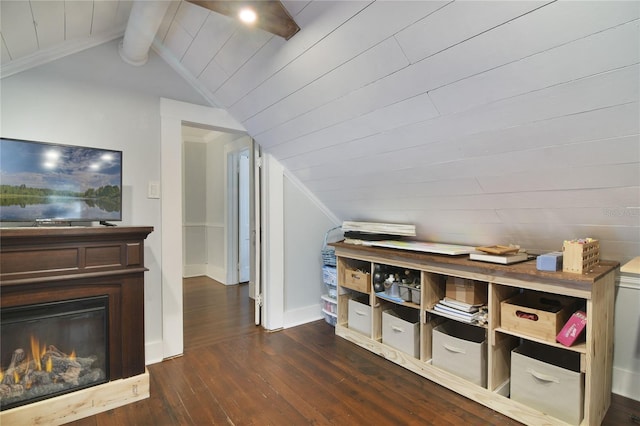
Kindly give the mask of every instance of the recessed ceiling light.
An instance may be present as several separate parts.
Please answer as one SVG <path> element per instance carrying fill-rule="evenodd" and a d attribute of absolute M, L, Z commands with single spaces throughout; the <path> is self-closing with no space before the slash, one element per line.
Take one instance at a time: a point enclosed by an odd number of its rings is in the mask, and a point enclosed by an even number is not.
<path fill-rule="evenodd" d="M 256 13 L 253 9 L 246 7 L 242 9 L 241 9 L 239 13 L 239 17 L 242 22 L 248 23 L 252 23 L 256 21 L 257 17 Z"/>

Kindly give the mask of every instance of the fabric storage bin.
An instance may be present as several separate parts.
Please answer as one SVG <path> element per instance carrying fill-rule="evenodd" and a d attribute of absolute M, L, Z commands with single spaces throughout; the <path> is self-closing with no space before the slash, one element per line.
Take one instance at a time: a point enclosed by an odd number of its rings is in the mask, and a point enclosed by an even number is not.
<path fill-rule="evenodd" d="M 369 336 L 371 335 L 371 307 L 365 303 L 353 299 L 349 299 L 348 304 L 348 328 Z"/>
<path fill-rule="evenodd" d="M 487 353 L 486 332 L 484 328 L 469 325 L 454 321 L 447 321 L 433 329 L 432 346 L 432 365 L 452 373 L 482 387 L 486 387 L 487 379 Z"/>
<path fill-rule="evenodd" d="M 511 352 L 511 399 L 541 411 L 566 422 L 577 425 L 582 421 L 584 405 L 584 374 L 580 372 L 580 353 L 527 341 Z"/>
<path fill-rule="evenodd" d="M 419 359 L 419 329 L 420 325 L 419 318 L 419 311 L 415 309 L 397 310 L 389 309 L 382 312 L 382 343 L 397 349 L 414 357 Z"/>

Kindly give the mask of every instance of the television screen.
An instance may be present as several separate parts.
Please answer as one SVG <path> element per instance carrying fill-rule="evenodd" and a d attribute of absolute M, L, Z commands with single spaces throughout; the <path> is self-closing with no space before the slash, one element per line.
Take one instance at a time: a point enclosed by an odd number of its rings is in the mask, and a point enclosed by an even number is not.
<path fill-rule="evenodd" d="M 38 142 L 4 138 L 0 138 L 0 221 L 6 222 L 71 221 L 122 221 L 122 152 L 112 150 Z"/>

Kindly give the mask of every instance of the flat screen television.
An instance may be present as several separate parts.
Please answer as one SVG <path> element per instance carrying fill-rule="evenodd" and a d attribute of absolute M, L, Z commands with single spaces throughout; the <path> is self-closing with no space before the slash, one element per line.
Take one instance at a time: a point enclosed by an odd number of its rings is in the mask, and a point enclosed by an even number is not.
<path fill-rule="evenodd" d="M 122 151 L 4 138 L 0 138 L 0 222 L 63 222 L 122 221 Z"/>

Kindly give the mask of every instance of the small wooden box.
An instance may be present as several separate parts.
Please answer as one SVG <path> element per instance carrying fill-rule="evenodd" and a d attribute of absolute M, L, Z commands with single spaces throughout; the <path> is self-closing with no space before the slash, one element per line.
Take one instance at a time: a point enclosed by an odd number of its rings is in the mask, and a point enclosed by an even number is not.
<path fill-rule="evenodd" d="M 545 341 L 555 343 L 556 337 L 574 310 L 575 300 L 568 297 L 532 292 L 518 294 L 518 295 L 501 302 L 501 328 L 526 335 L 539 338 Z"/>
<path fill-rule="evenodd" d="M 445 296 L 448 298 L 472 305 L 487 303 L 488 286 L 486 282 L 475 281 L 473 280 L 450 276 L 448 276 L 446 281 Z"/>
<path fill-rule="evenodd" d="M 578 273 L 582 274 L 588 272 L 599 263 L 600 253 L 598 240 L 588 239 L 582 240 L 564 241 L 563 248 L 563 272 Z"/>
<path fill-rule="evenodd" d="M 371 290 L 371 274 L 367 272 L 360 270 L 352 269 L 347 266 L 341 270 L 340 285 L 363 293 L 369 293 Z"/>

